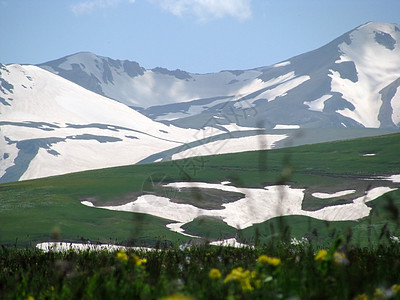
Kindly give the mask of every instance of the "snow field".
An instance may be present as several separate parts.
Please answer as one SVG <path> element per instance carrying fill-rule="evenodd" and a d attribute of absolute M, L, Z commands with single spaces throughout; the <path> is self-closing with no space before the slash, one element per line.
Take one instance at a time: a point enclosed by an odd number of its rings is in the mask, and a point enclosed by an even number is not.
<path fill-rule="evenodd" d="M 139 197 L 134 201 L 120 206 L 110 206 L 96 207 L 99 208 L 120 211 L 125 211 L 145 213 L 174 221 L 173 225 L 167 226 L 172 230 L 178 232 L 182 232 L 181 225 L 192 221 L 199 216 L 207 216 L 216 217 L 221 219 L 230 226 L 237 228 L 243 229 L 257 223 L 261 223 L 277 216 L 292 215 L 300 215 L 307 216 L 322 220 L 335 221 L 357 220 L 369 215 L 370 209 L 365 203 L 373 200 L 386 193 L 397 189 L 386 187 L 377 187 L 368 191 L 365 196 L 354 199 L 351 203 L 347 204 L 330 206 L 314 211 L 306 211 L 301 208 L 304 197 L 304 190 L 292 188 L 289 186 L 268 186 L 263 189 L 245 188 L 238 188 L 233 186 L 222 184 L 215 184 L 200 182 L 178 182 L 165 185 L 165 187 L 171 187 L 176 189 L 192 187 L 203 189 L 219 189 L 223 191 L 232 192 L 243 193 L 245 197 L 234 202 L 223 204 L 224 209 L 214 210 L 201 209 L 189 204 L 180 204 L 172 202 L 170 199 L 153 195 L 143 195 Z M 348 191 L 339 191 L 333 195 L 340 195 L 349 194 L 354 191 L 346 190 Z M 94 207 L 92 203 L 86 201 L 81 203 L 85 205 Z"/>
<path fill-rule="evenodd" d="M 378 43 L 366 42 L 375 40 L 376 28 L 400 40 L 400 33 L 395 30 L 394 25 L 390 24 L 374 23 L 374 28 L 367 24 L 360 27 L 351 33 L 351 44 L 342 43 L 339 47 L 343 54 L 340 59 L 336 63 L 348 61 L 354 61 L 358 75 L 358 82 L 353 82 L 350 80 L 341 78 L 338 72 L 331 70 L 331 76 L 332 80 L 331 87 L 332 92 L 341 92 L 346 100 L 353 104 L 355 108 L 354 111 L 347 109 L 337 111 L 344 116 L 354 119 L 366 127 L 379 127 L 381 122 L 377 119 L 382 101 L 379 93 L 387 84 L 387 82 L 392 82 L 400 77 L 400 71 L 397 67 L 400 63 L 400 46 L 396 42 L 395 49 L 391 50 Z M 393 110 L 397 113 L 391 117 L 397 120 L 398 116 L 398 111 Z"/>

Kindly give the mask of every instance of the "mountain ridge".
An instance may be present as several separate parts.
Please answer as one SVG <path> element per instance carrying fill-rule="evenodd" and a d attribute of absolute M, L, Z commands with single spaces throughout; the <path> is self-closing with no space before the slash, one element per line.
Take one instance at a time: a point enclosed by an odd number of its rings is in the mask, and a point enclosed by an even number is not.
<path fill-rule="evenodd" d="M 397 108 L 399 95 L 397 81 L 400 76 L 400 33 L 400 25 L 370 22 L 345 33 L 324 46 L 273 65 L 244 70 L 226 70 L 215 73 L 197 74 L 179 70 L 172 71 L 159 67 L 151 69 L 145 69 L 135 62 L 135 72 L 124 74 L 122 68 L 112 69 L 118 64 L 113 60 L 105 57 L 97 56 L 92 60 L 90 68 L 84 65 L 78 67 L 76 62 L 88 60 L 74 55 L 64 57 L 64 65 L 51 62 L 38 65 L 63 76 L 63 72 L 69 72 L 69 79 L 79 84 L 79 75 L 83 72 L 97 83 L 91 90 L 99 89 L 103 94 L 138 110 L 152 119 L 187 128 L 189 123 L 195 128 L 200 128 L 207 124 L 208 119 L 222 114 L 225 119 L 221 124 L 227 124 L 234 122 L 239 126 L 259 127 L 258 124 L 263 123 L 265 128 L 272 128 L 279 124 L 300 125 L 300 127 L 348 127 L 399 128 L 400 120 L 391 104 Z M 375 52 L 375 57 L 382 65 L 371 63 L 371 52 Z M 286 111 L 289 106 L 291 118 L 286 118 L 278 111 Z M 253 111 L 250 115 L 238 117 L 246 110 Z M 229 112 L 235 113 L 234 119 L 227 116 Z M 380 82 L 367 77 L 383 78 Z M 369 108 L 375 114 L 370 117 Z M 79 70 L 72 76 L 74 68 Z M 394 67 L 388 66 L 389 59 Z M 85 52 L 85 56 L 95 55 Z M 381 106 L 380 101 L 386 103 Z"/>
<path fill-rule="evenodd" d="M 395 24 L 368 23 L 348 32 L 324 46 L 270 66 L 246 70 L 227 70 L 216 73 L 196 74 L 177 69 L 173 71 L 159 67 L 147 70 L 138 63 L 98 56 L 89 52 L 83 52 L 36 66 L 12 64 L 0 66 L 0 182 L 6 182 L 55 175 L 84 170 L 145 162 L 282 147 L 387 133 L 400 130 L 400 26 Z"/>
<path fill-rule="evenodd" d="M 121 103 L 99 95 L 61 77 L 35 66 L 29 65 L 23 66 L 15 64 L 1 67 L 2 82 L 0 94 L 3 103 L 0 107 L 0 182 L 42 177 L 92 169 L 136 163 L 150 155 L 194 140 L 199 131 L 181 128 L 156 122 Z"/>

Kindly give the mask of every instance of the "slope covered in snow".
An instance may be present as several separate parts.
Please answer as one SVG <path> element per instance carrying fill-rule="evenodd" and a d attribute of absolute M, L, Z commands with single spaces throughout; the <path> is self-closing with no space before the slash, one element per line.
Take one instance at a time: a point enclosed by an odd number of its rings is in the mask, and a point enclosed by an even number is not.
<path fill-rule="evenodd" d="M 184 129 L 155 122 L 125 105 L 94 93 L 60 77 L 35 66 L 10 65 L 1 67 L 0 114 L 0 182 L 42 177 L 84 170 L 122 165 L 133 164 L 152 154 L 195 140 L 199 130 Z"/>
<path fill-rule="evenodd" d="M 9 65 L 1 66 L 0 75 L 1 84 L 0 89 L 0 182 L 6 182 L 50 176 L 79 171 L 138 163 L 153 155 L 160 153 L 158 159 L 172 159 L 196 156 L 203 154 L 218 154 L 221 146 L 225 145 L 224 153 L 251 150 L 270 148 L 274 145 L 260 145 L 257 137 L 260 133 L 258 128 L 243 128 L 233 125 L 217 128 L 206 127 L 202 129 L 183 128 L 154 121 L 122 103 L 105 97 L 83 88 L 61 77 L 36 66 Z M 247 143 L 242 144 L 242 140 L 226 133 L 244 130 L 251 130 L 245 133 Z M 271 140 L 282 139 L 287 136 L 272 133 L 267 136 Z"/>
<path fill-rule="evenodd" d="M 39 65 L 41 67 L 76 83 L 88 89 L 124 103 L 129 106 L 146 108 L 152 106 L 185 102 L 192 100 L 214 97 L 227 94 L 233 94 L 247 85 L 249 80 L 257 77 L 261 72 L 253 70 L 237 73 L 230 71 L 225 71 L 213 74 L 192 74 L 179 70 L 171 71 L 160 67 L 149 70 L 144 69 L 136 62 L 116 60 L 86 52 L 82 52 Z"/>
<path fill-rule="evenodd" d="M 0 65 L 0 182 L 40 177 L 90 169 L 200 155 L 280 147 L 297 134 L 287 131 L 341 128 L 378 128 L 400 130 L 400 25 L 370 22 L 349 32 L 320 48 L 267 67 L 238 71 L 225 71 L 207 74 L 193 74 L 180 70 L 171 71 L 161 68 L 147 70 L 135 62 L 116 60 L 83 52 L 36 66 Z M 305 137 L 304 143 L 333 140 L 343 132 L 329 136 Z M 270 142 L 267 146 L 259 142 L 264 139 Z M 360 136 L 354 133 L 351 137 Z"/>
<path fill-rule="evenodd" d="M 303 128 L 354 127 L 385 128 L 400 128 L 400 122 L 400 26 L 395 24 L 378 23 L 370 22 L 346 33 L 323 47 L 270 66 L 247 70 L 225 71 L 207 74 L 194 74 L 179 70 L 171 71 L 161 68 L 147 70 L 135 62 L 115 60 L 88 53 L 80 53 L 42 64 L 40 66 L 91 90 L 137 108 L 141 112 L 153 119 L 183 127 L 200 128 L 210 125 L 216 127 L 233 123 L 240 126 L 273 128 L 278 124 L 297 125 Z M 219 117 L 217 124 L 209 124 L 211 116 Z"/>
<path fill-rule="evenodd" d="M 394 125 L 400 125 L 397 119 L 399 102 L 394 99 L 394 95 L 390 96 L 383 91 L 391 84 L 399 80 L 400 76 L 400 46 L 397 41 L 400 41 L 400 27 L 389 24 L 375 23 L 369 23 L 358 28 L 349 34 L 350 44 L 344 42 L 338 45 L 341 53 L 340 58 L 335 63 L 339 65 L 344 64 L 354 64 L 356 71 L 353 78 L 347 78 L 343 76 L 337 71 L 331 70 L 332 85 L 332 92 L 339 92 L 343 94 L 343 98 L 355 108 L 353 109 L 347 107 L 337 112 L 355 120 L 366 127 L 380 127 L 382 122 L 388 122 L 392 121 Z M 385 113 L 391 117 L 388 120 L 384 118 Z M 384 103 L 384 100 L 388 100 L 392 103 Z"/>

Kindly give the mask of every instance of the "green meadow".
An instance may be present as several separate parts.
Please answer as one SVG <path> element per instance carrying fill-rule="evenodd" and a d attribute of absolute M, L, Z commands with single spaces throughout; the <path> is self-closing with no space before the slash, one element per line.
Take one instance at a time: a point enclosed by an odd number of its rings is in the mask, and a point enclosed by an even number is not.
<path fill-rule="evenodd" d="M 349 203 L 356 197 L 361 197 L 370 189 L 381 186 L 398 188 L 399 184 L 381 178 L 400 173 L 400 133 L 380 136 L 271 150 L 188 158 L 188 159 L 97 170 L 33 180 L 0 184 L 0 243 L 6 246 L 33 247 L 39 242 L 59 240 L 72 242 L 87 241 L 116 244 L 153 246 L 161 242 L 173 244 L 187 242 L 189 237 L 170 231 L 165 225 L 172 222 L 152 215 L 99 209 L 82 205 L 80 201 L 89 201 L 98 206 L 121 205 L 135 200 L 139 195 L 152 194 L 173 198 L 176 203 L 188 203 L 206 209 L 218 208 L 224 203 L 238 200 L 241 195 L 237 193 L 229 193 L 216 190 L 187 189 L 178 194 L 175 190 L 166 188 L 165 183 L 185 181 L 217 183 L 228 181 L 236 187 L 262 188 L 271 185 L 284 184 L 294 188 L 304 189 L 305 193 L 302 209 L 312 211 L 330 206 Z M 244 229 L 230 227 L 222 221 L 210 218 L 199 218 L 185 225 L 184 232 L 212 240 L 236 236 L 240 242 L 263 243 L 282 233 L 289 237 L 300 238 L 306 236 L 312 241 L 329 242 L 332 237 L 345 232 L 352 235 L 354 242 L 364 245 L 381 239 L 382 229 L 397 235 L 400 191 L 396 189 L 373 201 L 367 203 L 372 209 L 368 217 L 358 221 L 328 222 L 303 216 L 288 216 L 276 218 Z M 312 192 L 332 193 L 350 189 L 357 190 L 353 195 L 327 199 L 314 198 Z"/>
<path fill-rule="evenodd" d="M 120 167 L 71 174 L 41 179 L 0 184 L 0 299 L 11 299 L 222 299 L 400 299 L 400 245 L 399 218 L 400 196 L 399 184 L 384 178 L 400 173 L 400 134 L 388 135 L 271 150 L 191 158 L 183 160 Z M 170 231 L 166 226 L 172 221 L 147 214 L 100 209 L 83 205 L 80 201 L 89 201 L 98 206 L 112 206 L 125 204 L 146 193 L 167 197 L 178 203 L 186 203 L 205 209 L 217 209 L 242 197 L 241 193 L 227 192 L 215 189 L 186 188 L 179 191 L 164 186 L 169 183 L 182 181 L 217 183 L 228 181 L 236 187 L 257 188 L 274 185 L 285 185 L 304 190 L 303 210 L 314 211 L 327 207 L 347 204 L 374 188 L 384 186 L 395 189 L 366 204 L 371 208 L 368 216 L 359 220 L 330 222 L 299 215 L 289 215 L 273 218 L 243 229 L 230 227 L 223 220 L 207 216 L 198 217 L 182 226 L 185 233 L 200 237 L 194 238 Z M 58 252 L 54 251 L 44 252 L 35 248 L 35 244 L 47 241 L 109 243 L 132 246 L 149 246 L 163 250 L 75 251 Z M 251 245 L 241 248 L 213 246 L 207 242 L 234 237 L 239 242 Z M 333 193 L 345 190 L 355 190 L 354 194 L 324 199 L 313 197 L 314 192 Z"/>

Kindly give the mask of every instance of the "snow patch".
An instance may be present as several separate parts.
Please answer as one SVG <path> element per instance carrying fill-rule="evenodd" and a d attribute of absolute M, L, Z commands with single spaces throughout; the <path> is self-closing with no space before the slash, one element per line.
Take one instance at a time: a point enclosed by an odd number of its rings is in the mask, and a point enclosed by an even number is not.
<path fill-rule="evenodd" d="M 380 179 L 391 181 L 394 183 L 400 183 L 400 174 L 396 175 L 394 175 L 387 177 L 383 177 Z"/>
<path fill-rule="evenodd" d="M 250 246 L 246 244 L 240 243 L 235 239 L 237 238 L 229 238 L 231 239 L 227 239 L 220 241 L 218 241 L 210 242 L 210 245 L 221 246 L 226 246 L 238 248 L 246 247 L 250 247 Z"/>
<path fill-rule="evenodd" d="M 274 68 L 279 67 L 281 67 L 286 66 L 291 64 L 290 61 L 286 61 L 284 62 L 278 63 L 273 65 Z"/>
<path fill-rule="evenodd" d="M 302 84 L 310 79 L 309 75 L 305 75 L 298 77 L 292 78 L 294 76 L 294 72 L 292 72 L 267 82 L 266 84 L 271 85 L 278 84 L 272 88 L 267 90 L 256 97 L 248 101 L 252 103 L 257 100 L 262 99 L 267 99 L 268 102 L 272 101 L 279 97 L 285 96 L 291 90 Z M 293 79 L 288 80 L 288 79 L 284 77 L 288 75 L 292 76 L 289 77 Z"/>
<path fill-rule="evenodd" d="M 364 157 L 376 156 L 375 155 L 377 154 L 375 153 L 367 153 L 362 155 Z"/>
<path fill-rule="evenodd" d="M 309 110 L 323 112 L 325 101 L 331 98 L 333 96 L 331 95 L 323 95 L 323 96 L 315 100 L 311 101 L 305 101 L 304 104 L 306 104 L 308 107 L 309 105 Z"/>
<path fill-rule="evenodd" d="M 90 244 L 62 242 L 44 242 L 36 244 L 36 248 L 41 250 L 45 252 L 57 252 L 78 251 L 76 252 L 83 251 L 109 251 L 111 252 L 121 250 L 121 249 L 126 250 L 152 251 L 156 251 L 156 249 L 145 247 L 127 247 L 118 245 L 108 244 Z"/>
<path fill-rule="evenodd" d="M 332 198 L 337 197 L 344 196 L 356 192 L 356 190 L 343 190 L 345 191 L 340 191 L 332 194 L 326 193 L 312 193 L 312 196 L 317 198 L 324 199 Z"/>
<path fill-rule="evenodd" d="M 238 131 L 256 130 L 264 130 L 264 128 L 248 127 L 240 126 L 235 123 L 231 123 L 227 125 L 219 125 L 231 132 Z"/>
<path fill-rule="evenodd" d="M 299 129 L 300 127 L 300 125 L 290 125 L 278 124 L 272 129 Z"/>
<path fill-rule="evenodd" d="M 234 202 L 223 204 L 224 209 L 214 210 L 201 209 L 189 204 L 180 204 L 172 202 L 170 199 L 153 195 L 143 195 L 139 197 L 134 201 L 124 205 L 97 207 L 104 209 L 145 213 L 182 223 L 190 222 L 200 216 L 212 216 L 220 218 L 227 224 L 232 227 L 244 229 L 257 223 L 261 223 L 277 216 L 292 215 L 302 215 L 311 217 L 322 220 L 335 221 L 356 220 L 368 216 L 371 209 L 365 203 L 373 200 L 388 192 L 396 190 L 388 187 L 377 187 L 368 191 L 365 196 L 354 199 L 352 203 L 330 206 L 314 211 L 306 211 L 302 209 L 302 204 L 304 197 L 304 190 L 292 188 L 286 185 L 274 186 L 267 186 L 263 189 L 247 188 L 239 188 L 234 186 L 228 185 L 199 182 L 176 182 L 165 185 L 165 187 L 171 187 L 175 189 L 184 188 L 217 189 L 224 191 L 241 193 L 246 196 Z M 173 229 L 178 230 L 182 224 L 174 225 Z M 88 202 L 80 202 L 84 204 Z"/>
<path fill-rule="evenodd" d="M 391 104 L 393 112 L 392 115 L 392 120 L 395 125 L 400 126 L 400 88 L 397 88 L 396 92 L 392 99 L 391 100 Z"/>
<path fill-rule="evenodd" d="M 92 202 L 88 201 L 81 201 L 81 204 L 86 205 L 84 206 L 95 207 Z"/>

